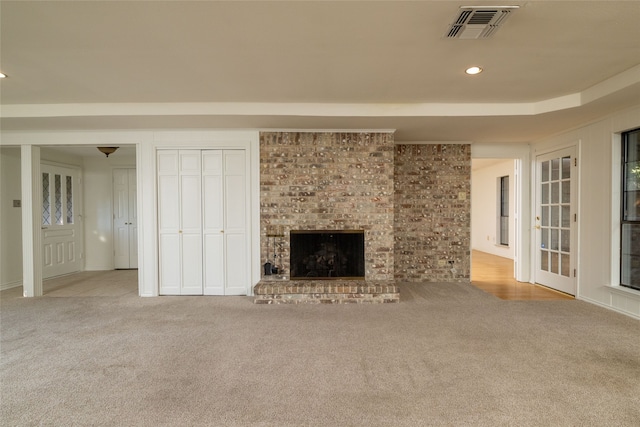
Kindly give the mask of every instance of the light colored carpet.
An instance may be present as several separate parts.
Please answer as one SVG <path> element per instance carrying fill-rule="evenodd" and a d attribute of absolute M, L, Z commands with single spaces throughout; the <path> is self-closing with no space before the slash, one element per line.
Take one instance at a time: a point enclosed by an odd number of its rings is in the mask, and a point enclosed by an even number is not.
<path fill-rule="evenodd" d="M 401 285 L 401 304 L 371 305 L 253 305 L 251 297 L 175 297 L 141 298 L 134 296 L 21 298 L 15 289 L 1 293 L 1 425 L 6 426 L 366 426 L 640 426 L 640 321 L 579 301 L 502 301 L 468 284 L 431 283 L 420 285 Z"/>

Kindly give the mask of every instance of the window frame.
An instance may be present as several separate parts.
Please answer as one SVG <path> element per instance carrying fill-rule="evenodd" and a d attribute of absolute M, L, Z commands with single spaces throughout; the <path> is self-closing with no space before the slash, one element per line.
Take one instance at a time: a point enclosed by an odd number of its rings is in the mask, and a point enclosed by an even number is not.
<path fill-rule="evenodd" d="M 637 284 L 629 283 L 625 283 L 625 252 L 624 248 L 626 243 L 624 229 L 629 226 L 640 226 L 640 213 L 637 213 L 632 220 L 628 219 L 628 200 L 627 195 L 628 191 L 627 178 L 627 167 L 629 164 L 629 145 L 631 135 L 636 134 L 637 141 L 640 143 L 640 128 L 636 128 L 620 133 L 619 145 L 620 153 L 619 160 L 620 158 L 619 203 L 619 225 L 618 229 L 619 237 L 619 247 L 618 263 L 619 270 L 617 279 L 620 286 L 635 290 L 640 290 L 640 276 Z M 633 162 L 640 162 L 640 148 L 635 158 Z M 640 251 L 636 255 L 640 260 Z M 628 276 L 631 277 L 630 271 Z M 640 187 L 638 191 L 640 195 Z"/>

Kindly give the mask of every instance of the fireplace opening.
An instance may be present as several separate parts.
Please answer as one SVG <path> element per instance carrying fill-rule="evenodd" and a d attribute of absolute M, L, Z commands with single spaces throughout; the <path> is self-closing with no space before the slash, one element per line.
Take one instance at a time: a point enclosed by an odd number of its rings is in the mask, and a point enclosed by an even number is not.
<path fill-rule="evenodd" d="M 364 230 L 291 230 L 290 235 L 290 279 L 364 279 L 365 273 L 364 238 Z"/>

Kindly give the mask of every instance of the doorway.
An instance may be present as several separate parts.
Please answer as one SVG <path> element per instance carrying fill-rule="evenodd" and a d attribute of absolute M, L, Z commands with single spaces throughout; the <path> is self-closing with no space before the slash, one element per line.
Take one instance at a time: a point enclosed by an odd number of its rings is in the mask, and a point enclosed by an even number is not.
<path fill-rule="evenodd" d="M 519 235 L 517 228 L 520 219 L 517 207 L 518 181 L 517 159 L 489 158 L 485 159 L 472 159 L 471 224 L 471 237 L 472 259 L 471 272 L 472 282 L 480 265 L 475 260 L 476 256 L 484 255 L 494 257 L 499 260 L 503 260 L 511 266 L 508 270 L 503 268 L 492 271 L 492 275 L 500 274 L 499 278 L 501 282 L 515 281 L 516 273 L 516 267 L 519 261 L 517 248 Z"/>

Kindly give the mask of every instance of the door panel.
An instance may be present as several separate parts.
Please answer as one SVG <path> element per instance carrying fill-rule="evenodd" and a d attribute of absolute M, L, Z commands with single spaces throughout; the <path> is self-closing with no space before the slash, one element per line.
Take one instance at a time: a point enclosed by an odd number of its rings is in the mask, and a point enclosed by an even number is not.
<path fill-rule="evenodd" d="M 180 240 L 178 234 L 165 233 L 160 235 L 159 248 L 160 246 L 159 268 L 160 272 L 160 295 L 179 295 L 181 284 L 181 267 Z"/>
<path fill-rule="evenodd" d="M 224 295 L 224 209 L 222 166 L 222 152 L 218 150 L 207 150 L 202 152 L 203 166 L 203 190 L 202 194 L 203 206 L 204 270 L 204 295 Z"/>
<path fill-rule="evenodd" d="M 537 156 L 536 193 L 536 282 L 575 296 L 576 291 L 574 246 L 576 233 L 576 218 L 575 214 L 576 198 L 576 180 L 575 147 Z"/>
<path fill-rule="evenodd" d="M 114 265 L 116 269 L 122 269 L 137 268 L 137 251 L 136 184 L 136 173 L 135 169 L 114 169 L 113 174 L 113 187 L 114 219 L 113 223 L 114 235 Z"/>
<path fill-rule="evenodd" d="M 202 236 L 200 233 L 186 234 L 183 233 L 181 246 L 182 256 L 182 285 L 180 295 L 203 295 L 202 269 Z"/>
<path fill-rule="evenodd" d="M 225 295 L 246 295 L 250 282 L 248 273 L 250 269 L 249 262 L 249 248 L 247 226 L 248 221 L 246 179 L 246 153 L 242 150 L 229 150 L 224 152 L 224 177 L 225 189 L 224 193 L 225 243 L 225 280 L 226 284 Z"/>
<path fill-rule="evenodd" d="M 225 241 L 226 239 L 225 251 L 226 255 L 227 253 L 225 271 L 226 275 L 225 279 L 226 283 L 225 291 L 225 295 L 247 295 L 248 268 L 246 261 L 247 248 L 245 235 L 242 233 L 234 233 L 236 234 L 225 233 Z"/>

